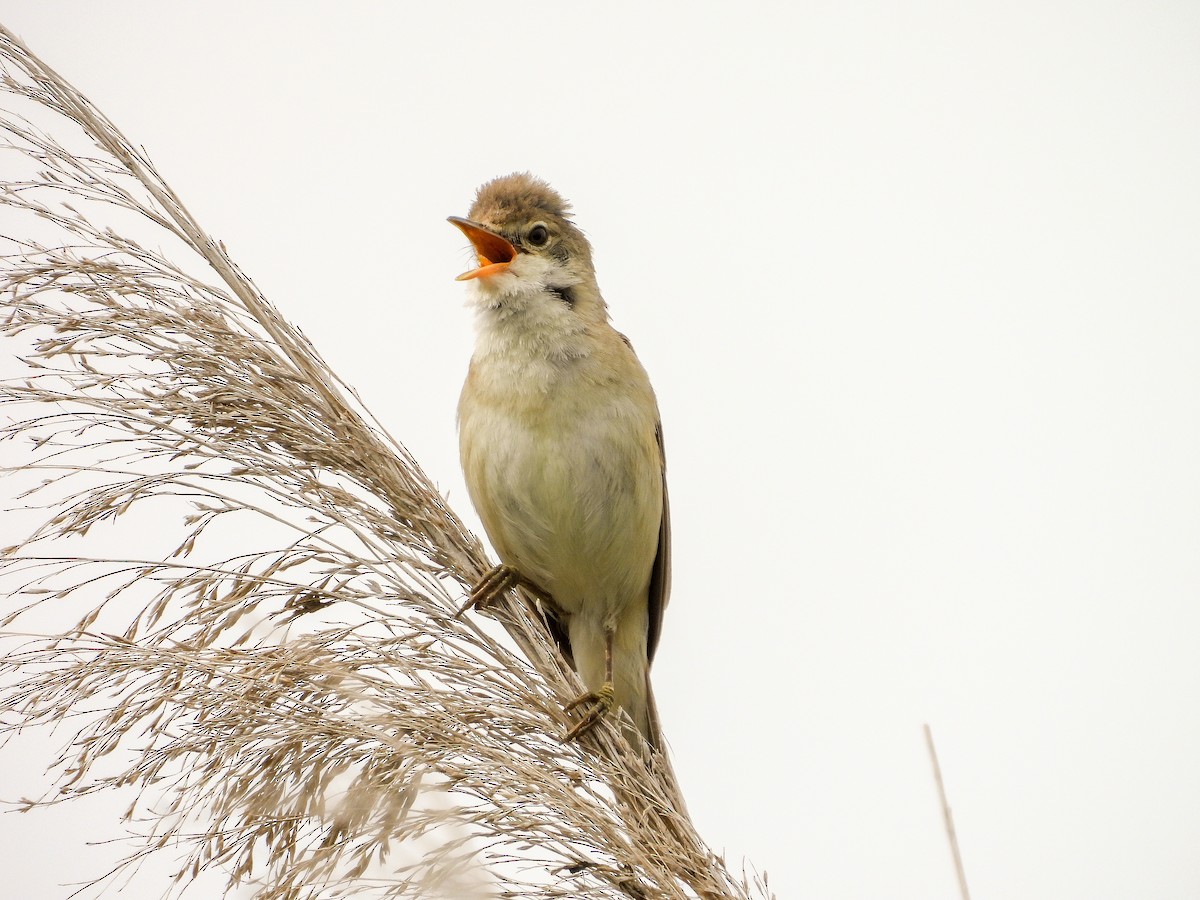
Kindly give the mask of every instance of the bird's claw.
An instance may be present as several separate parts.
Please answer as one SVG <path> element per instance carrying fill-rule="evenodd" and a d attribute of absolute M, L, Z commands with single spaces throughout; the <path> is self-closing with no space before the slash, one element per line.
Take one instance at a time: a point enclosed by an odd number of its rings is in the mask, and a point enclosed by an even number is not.
<path fill-rule="evenodd" d="M 569 712 L 586 704 L 591 705 L 583 719 L 568 731 L 565 740 L 571 741 L 576 739 L 590 730 L 613 708 L 614 704 L 615 691 L 612 682 L 607 682 L 594 692 L 587 692 L 574 699 L 564 707 L 564 712 Z"/>
<path fill-rule="evenodd" d="M 486 609 L 499 596 L 507 590 L 522 582 L 522 577 L 517 570 L 509 566 L 501 564 L 496 566 L 489 571 L 472 590 L 466 602 L 455 612 L 455 618 L 459 618 L 470 609 Z"/>
<path fill-rule="evenodd" d="M 528 591 L 540 600 L 556 609 L 551 595 L 521 574 L 518 570 L 508 565 L 500 564 L 491 569 L 472 590 L 466 602 L 456 612 L 454 618 L 461 618 L 464 613 L 473 608 L 485 609 L 507 590 L 519 586 Z"/>

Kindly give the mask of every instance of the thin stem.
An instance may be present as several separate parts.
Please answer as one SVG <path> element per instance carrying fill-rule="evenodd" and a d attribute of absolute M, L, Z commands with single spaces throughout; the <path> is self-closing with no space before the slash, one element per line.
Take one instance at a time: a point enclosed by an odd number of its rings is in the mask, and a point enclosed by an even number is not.
<path fill-rule="evenodd" d="M 970 900 L 963 862 L 961 856 L 951 809 L 948 800 L 930 726 L 924 723 L 924 732 L 940 801 L 947 837 L 952 854 L 962 900 Z"/>

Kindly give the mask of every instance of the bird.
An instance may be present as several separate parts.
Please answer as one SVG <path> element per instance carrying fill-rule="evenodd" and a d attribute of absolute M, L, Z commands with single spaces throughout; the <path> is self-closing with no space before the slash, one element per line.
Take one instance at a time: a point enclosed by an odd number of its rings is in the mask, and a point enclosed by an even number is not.
<path fill-rule="evenodd" d="M 575 740 L 618 706 L 634 725 L 623 724 L 626 738 L 661 750 L 662 736 L 649 677 L 670 592 L 670 530 L 661 421 L 653 387 L 629 340 L 613 327 L 596 279 L 590 243 L 573 219 L 570 204 L 546 182 L 528 173 L 514 173 L 481 185 L 466 217 L 448 217 L 470 241 L 479 265 L 460 275 L 476 317 L 476 342 L 458 407 L 460 458 L 469 495 L 500 561 L 473 590 L 467 606 L 483 605 L 519 582 L 549 606 L 552 630 L 587 691 L 564 707 L 583 716 L 565 736 Z"/>

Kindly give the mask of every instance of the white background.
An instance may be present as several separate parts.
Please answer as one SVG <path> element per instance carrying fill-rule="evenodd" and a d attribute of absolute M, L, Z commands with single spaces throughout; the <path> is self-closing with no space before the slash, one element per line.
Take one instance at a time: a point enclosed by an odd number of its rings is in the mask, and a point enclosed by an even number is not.
<path fill-rule="evenodd" d="M 675 544 L 674 592 L 654 677 L 665 726 L 698 829 L 736 867 L 747 857 L 785 898 L 952 898 L 957 894 L 920 726 L 934 726 L 974 897 L 979 898 L 1194 898 L 1200 895 L 1200 189 L 1200 6 L 1190 2 L 497 3 L 358 4 L 106 2 L 9 2 L 0 17 L 139 143 L 198 217 L 469 516 L 458 467 L 453 410 L 470 351 L 472 323 L 454 279 L 471 257 L 445 216 L 464 213 L 481 181 L 528 168 L 573 199 L 617 326 L 630 335 L 657 388 L 666 431 Z M 66 897 L 62 884 L 102 872 L 120 847 L 84 845 L 120 836 L 116 815 L 127 800 L 0 819 L 5 897 Z M 37 792 L 47 746 L 32 737 L 0 757 L 0 798 Z M 153 866 L 121 897 L 157 897 L 166 884 Z"/>

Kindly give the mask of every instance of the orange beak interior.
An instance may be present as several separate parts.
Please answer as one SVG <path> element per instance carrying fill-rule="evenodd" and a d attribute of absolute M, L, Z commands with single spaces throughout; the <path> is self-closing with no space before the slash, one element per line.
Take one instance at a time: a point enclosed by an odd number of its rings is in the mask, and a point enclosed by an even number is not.
<path fill-rule="evenodd" d="M 452 216 L 447 219 L 465 234 L 471 242 L 478 258 L 479 268 L 458 275 L 456 280 L 466 280 L 489 277 L 505 272 L 518 253 L 516 248 L 507 240 L 470 220 Z"/>

